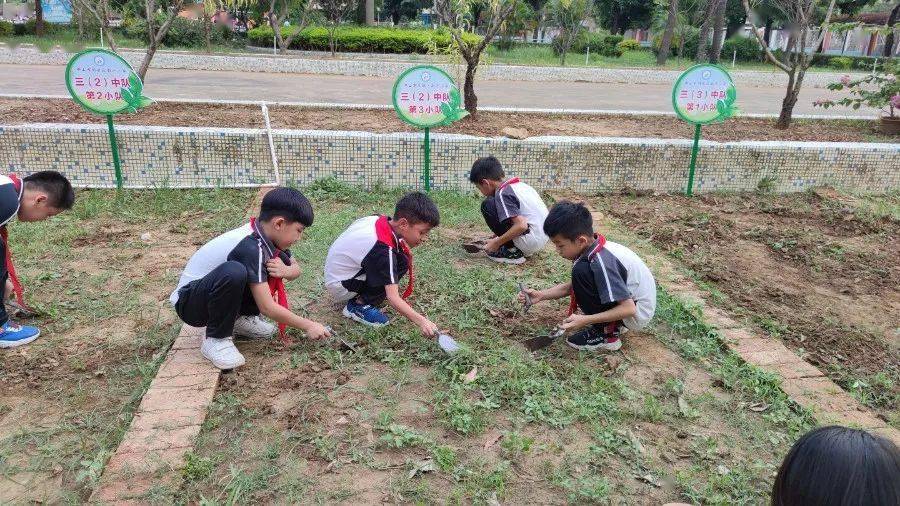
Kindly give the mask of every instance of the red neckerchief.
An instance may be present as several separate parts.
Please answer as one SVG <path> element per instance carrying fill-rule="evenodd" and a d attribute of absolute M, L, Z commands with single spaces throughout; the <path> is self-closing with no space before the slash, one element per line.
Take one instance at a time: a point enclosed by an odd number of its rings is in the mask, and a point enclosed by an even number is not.
<path fill-rule="evenodd" d="M 12 282 L 17 302 L 22 307 L 30 311 L 31 309 L 24 301 L 24 290 L 17 275 L 12 259 L 8 238 L 7 226 L 0 227 L 0 234 L 5 246 L 5 262 L 10 281 Z M 22 182 L 16 175 L 11 173 L 8 176 L 12 181 L 17 192 L 22 192 Z"/>
<path fill-rule="evenodd" d="M 520 182 L 520 180 L 518 177 L 514 177 L 502 183 L 497 189 L 496 193 L 498 193 L 501 191 L 506 187 L 512 184 L 514 184 Z"/>
<path fill-rule="evenodd" d="M 276 296 L 277 303 L 284 308 L 289 309 L 286 289 L 282 278 L 267 276 L 267 280 L 271 296 Z M 286 324 L 278 322 L 279 335 L 280 339 L 284 345 L 288 346 L 292 344 L 292 340 L 286 335 Z M 264 243 L 268 243 L 268 239 L 264 237 L 257 225 L 256 218 L 250 218 L 250 224 L 253 235 L 255 235 Z M 271 250 L 272 258 L 280 257 L 281 251 L 277 249 Z"/>
<path fill-rule="evenodd" d="M 391 227 L 387 216 L 380 215 L 375 223 L 375 228 L 377 241 L 386 245 L 393 250 L 399 250 L 407 258 L 409 274 L 409 281 L 407 286 L 401 297 L 406 300 L 412 294 L 414 282 L 413 265 L 413 257 L 410 248 L 402 238 L 398 241 Z"/>
<path fill-rule="evenodd" d="M 606 241 L 604 236 L 600 234 L 595 234 L 597 239 L 597 243 L 595 247 L 586 255 L 587 260 L 591 261 L 592 257 L 596 255 L 604 246 Z M 577 308 L 577 301 L 575 295 L 574 288 L 570 292 L 570 303 L 568 311 L 568 315 L 572 315 Z M 576 262 L 582 258 L 581 255 L 576 261 Z"/>

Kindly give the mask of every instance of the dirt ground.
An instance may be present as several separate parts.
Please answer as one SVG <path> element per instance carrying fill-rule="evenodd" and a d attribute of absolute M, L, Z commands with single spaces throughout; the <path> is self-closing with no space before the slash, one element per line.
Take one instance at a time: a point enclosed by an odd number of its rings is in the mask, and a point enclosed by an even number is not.
<path fill-rule="evenodd" d="M 35 224 L 15 223 L 9 229 L 14 258 L 27 291 L 27 300 L 44 314 L 20 322 L 39 326 L 43 334 L 32 345 L 0 351 L 0 504 L 49 503 L 81 503 L 91 491 L 105 461 L 118 444 L 131 412 L 156 370 L 158 363 L 180 328 L 167 300 L 177 275 L 192 252 L 209 237 L 211 218 L 219 219 L 230 211 L 229 200 L 243 206 L 240 192 L 197 191 L 191 199 L 175 193 L 130 193 L 125 202 L 116 199 L 114 192 L 84 191 L 77 194 L 75 208 L 50 221 Z M 218 206 L 218 212 L 206 213 L 202 204 Z"/>
<path fill-rule="evenodd" d="M 673 117 L 637 117 L 490 113 L 482 112 L 475 118 L 468 118 L 448 127 L 441 127 L 437 132 L 493 137 L 503 136 L 502 130 L 508 127 L 525 128 L 529 136 L 559 135 L 572 136 L 679 138 L 690 139 L 693 135 L 693 127 Z M 722 124 L 706 126 L 703 130 L 703 139 L 718 141 L 757 140 L 859 142 L 898 142 L 898 138 L 886 136 L 877 132 L 877 122 L 865 120 L 795 120 L 788 131 L 775 130 L 773 119 L 735 118 Z M 202 127 L 263 128 L 264 122 L 259 106 L 232 105 L 180 104 L 167 102 L 155 104 L 135 114 L 116 114 L 117 124 Z M 272 128 L 334 130 L 358 130 L 382 133 L 416 131 L 412 127 L 401 121 L 392 110 L 329 110 L 293 107 L 274 106 L 269 109 Z M 85 111 L 67 99 L 0 99 L 0 126 L 28 123 L 105 123 L 105 118 Z"/>
<path fill-rule="evenodd" d="M 747 194 L 731 195 L 704 195 L 692 198 L 669 195 L 613 195 L 595 199 L 594 203 L 694 271 L 711 290 L 714 302 L 774 337 L 783 339 L 791 348 L 897 426 L 900 403 L 900 271 L 897 254 L 900 249 L 900 223 L 896 214 L 875 212 L 856 199 L 825 189 L 814 192 L 781 196 Z M 887 198 L 896 213 L 897 200 Z"/>

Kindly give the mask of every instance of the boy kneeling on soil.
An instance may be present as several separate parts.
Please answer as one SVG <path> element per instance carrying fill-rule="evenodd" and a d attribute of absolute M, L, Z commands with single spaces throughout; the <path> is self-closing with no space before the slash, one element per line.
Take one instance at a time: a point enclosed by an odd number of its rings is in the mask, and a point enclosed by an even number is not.
<path fill-rule="evenodd" d="M 15 217 L 24 222 L 42 221 L 71 208 L 74 203 L 75 195 L 71 185 L 65 176 L 55 171 L 40 171 L 20 179 L 14 174 L 0 177 L 0 252 L 0 285 L 3 291 L 3 296 L 0 300 L 5 301 L 14 294 L 19 305 L 25 307 L 22 295 L 22 289 L 13 267 L 7 239 L 6 225 Z M 41 334 L 37 327 L 16 325 L 10 321 L 4 303 L 0 302 L 0 348 L 9 348 L 23 345 L 32 342 Z"/>
<path fill-rule="evenodd" d="M 481 210 L 484 220 L 495 236 L 485 243 L 484 249 L 490 259 L 501 263 L 520 264 L 526 261 L 526 257 L 538 252 L 544 247 L 548 240 L 543 230 L 543 224 L 548 212 L 547 208 L 537 191 L 527 184 L 514 177 L 507 178 L 500 162 L 493 155 L 475 160 L 468 178 L 485 197 L 481 205 Z"/>
<path fill-rule="evenodd" d="M 352 223 L 333 243 L 327 254 L 324 272 L 326 289 L 334 300 L 343 305 L 343 316 L 370 326 L 379 327 L 389 324 L 389 319 L 379 308 L 385 301 L 400 314 L 419 327 L 424 336 L 435 337 L 438 333 L 438 327 L 424 316 L 415 311 L 405 300 L 412 294 L 414 282 L 412 248 L 421 244 L 426 238 L 431 229 L 439 225 L 439 212 L 433 201 L 424 193 L 412 192 L 407 194 L 397 202 L 393 217 L 378 215 L 361 218 Z M 398 285 L 399 280 L 409 271 L 409 283 L 401 295 Z"/>
<path fill-rule="evenodd" d="M 303 194 L 293 188 L 275 188 L 263 197 L 258 218 L 251 218 L 249 223 L 221 235 L 206 243 L 190 258 L 170 299 L 180 319 L 189 325 L 206 328 L 206 336 L 200 348 L 202 355 L 223 371 L 244 365 L 245 359 L 232 342 L 235 335 L 251 338 L 269 338 L 275 333 L 275 326 L 259 318 L 260 313 L 278 322 L 283 335 L 285 325 L 302 329 L 313 339 L 329 337 L 330 331 L 320 323 L 298 316 L 288 309 L 282 280 L 293 280 L 300 276 L 300 268 L 287 249 L 299 240 L 303 231 L 313 223 L 313 211 L 310 203 Z"/>
<path fill-rule="evenodd" d="M 545 290 L 525 290 L 533 303 L 570 296 L 569 314 L 560 327 L 568 332 L 577 331 L 566 339 L 567 344 L 575 349 L 616 351 L 621 348 L 620 334 L 624 333 L 623 326 L 632 330 L 639 330 L 649 322 L 655 312 L 656 302 L 656 285 L 652 274 L 644 262 L 629 248 L 607 240 L 593 231 L 591 213 L 583 204 L 566 201 L 560 201 L 552 207 L 544 223 L 544 231 L 553 243 L 561 256 L 573 262 L 570 281 Z M 525 302 L 525 294 L 519 294 L 520 301 Z M 579 307 L 583 314 L 573 313 Z"/>

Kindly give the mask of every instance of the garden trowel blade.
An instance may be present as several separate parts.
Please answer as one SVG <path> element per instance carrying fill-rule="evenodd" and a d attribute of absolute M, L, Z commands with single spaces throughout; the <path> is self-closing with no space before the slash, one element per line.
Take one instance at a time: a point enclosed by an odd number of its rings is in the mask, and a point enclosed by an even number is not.
<path fill-rule="evenodd" d="M 524 346 L 530 351 L 536 351 L 548 347 L 554 343 L 558 338 L 564 334 L 564 329 L 554 328 L 548 335 L 535 337 L 527 340 L 523 342 Z"/>

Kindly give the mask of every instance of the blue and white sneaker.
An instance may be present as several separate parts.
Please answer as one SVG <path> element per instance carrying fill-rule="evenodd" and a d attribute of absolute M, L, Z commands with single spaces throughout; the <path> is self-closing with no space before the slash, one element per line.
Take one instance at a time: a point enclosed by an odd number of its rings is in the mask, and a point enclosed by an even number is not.
<path fill-rule="evenodd" d="M 7 321 L 0 329 L 0 348 L 11 348 L 27 344 L 33 341 L 39 337 L 40 333 L 38 328 L 30 326 L 23 326 Z"/>
<path fill-rule="evenodd" d="M 351 299 L 346 305 L 343 310 L 343 315 L 358 322 L 375 327 L 380 327 L 388 324 L 389 320 L 378 308 L 368 304 L 359 304 Z"/>

